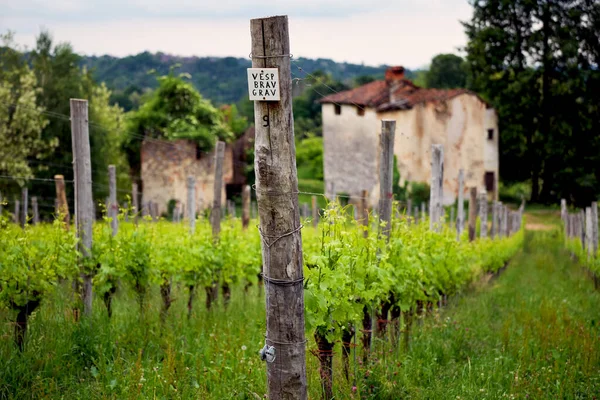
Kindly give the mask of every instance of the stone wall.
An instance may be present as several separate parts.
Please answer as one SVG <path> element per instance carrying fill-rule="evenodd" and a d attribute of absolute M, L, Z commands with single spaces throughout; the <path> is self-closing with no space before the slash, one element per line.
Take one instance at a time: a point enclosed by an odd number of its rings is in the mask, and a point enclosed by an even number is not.
<path fill-rule="evenodd" d="M 187 185 L 186 180 L 188 175 L 196 176 L 196 207 L 198 211 L 211 207 L 213 199 L 214 187 L 214 152 L 204 153 L 197 153 L 195 143 L 187 140 L 179 140 L 170 142 L 151 140 L 146 140 L 142 143 L 141 154 L 141 175 L 143 191 L 142 198 L 142 204 L 152 201 L 157 203 L 161 214 L 166 212 L 168 203 L 172 199 L 180 200 L 184 205 L 187 200 Z M 224 182 L 222 190 L 222 207 L 226 203 L 225 185 L 233 181 L 233 167 L 232 146 L 228 144 L 225 150 L 224 166 L 223 170 L 224 176 Z"/>

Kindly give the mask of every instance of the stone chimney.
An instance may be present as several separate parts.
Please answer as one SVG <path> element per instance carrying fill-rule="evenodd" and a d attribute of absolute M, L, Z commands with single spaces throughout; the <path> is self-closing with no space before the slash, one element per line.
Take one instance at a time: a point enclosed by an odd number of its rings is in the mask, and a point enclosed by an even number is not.
<path fill-rule="evenodd" d="M 405 77 L 405 71 L 404 67 L 400 66 L 392 66 L 387 69 L 385 73 L 385 79 L 388 84 L 390 100 L 389 101 L 390 103 L 394 103 L 398 100 L 394 94 L 403 84 Z"/>
<path fill-rule="evenodd" d="M 400 66 L 392 66 L 387 69 L 385 73 L 385 78 L 386 82 L 393 83 L 395 83 L 404 80 L 405 75 L 405 71 L 404 67 Z"/>

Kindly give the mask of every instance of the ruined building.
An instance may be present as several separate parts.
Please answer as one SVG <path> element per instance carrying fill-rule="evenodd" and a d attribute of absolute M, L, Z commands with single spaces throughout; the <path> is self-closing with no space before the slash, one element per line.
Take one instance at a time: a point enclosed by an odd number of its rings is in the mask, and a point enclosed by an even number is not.
<path fill-rule="evenodd" d="M 375 81 L 356 88 L 327 96 L 321 99 L 324 143 L 324 170 L 325 188 L 329 195 L 344 193 L 359 197 L 363 189 L 369 192 L 369 204 L 376 205 L 379 197 L 379 137 L 382 119 L 396 120 L 394 152 L 397 158 L 401 182 L 431 182 L 431 144 L 442 144 L 444 148 L 444 204 L 455 202 L 458 190 L 458 171 L 462 168 L 465 172 L 465 197 L 470 186 L 487 191 L 490 198 L 498 199 L 498 124 L 496 112 L 476 94 L 465 89 L 424 89 L 404 78 L 404 67 L 391 67 L 386 71 L 385 80 Z"/>

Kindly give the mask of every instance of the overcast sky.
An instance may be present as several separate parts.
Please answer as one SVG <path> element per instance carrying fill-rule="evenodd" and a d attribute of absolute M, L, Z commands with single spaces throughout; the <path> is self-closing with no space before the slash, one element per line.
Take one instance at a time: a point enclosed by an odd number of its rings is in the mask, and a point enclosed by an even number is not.
<path fill-rule="evenodd" d="M 460 22 L 471 17 L 471 7 L 466 0 L 209 0 L 0 0 L 0 32 L 14 31 L 18 44 L 32 48 L 35 37 L 42 27 L 50 30 L 56 41 L 69 41 L 78 53 L 93 55 L 108 54 L 118 56 L 134 54 L 147 50 L 153 52 L 159 51 L 184 56 L 228 56 L 247 57 L 250 52 L 249 18 L 286 14 L 290 19 L 291 50 L 295 57 L 324 58 L 370 65 L 391 64 L 415 68 L 428 64 L 434 55 L 444 52 L 455 52 L 467 42 Z"/>

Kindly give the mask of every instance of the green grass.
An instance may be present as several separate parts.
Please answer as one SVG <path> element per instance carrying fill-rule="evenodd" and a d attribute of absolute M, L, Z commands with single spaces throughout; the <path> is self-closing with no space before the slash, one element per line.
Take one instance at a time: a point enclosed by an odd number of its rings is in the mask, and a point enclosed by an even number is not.
<path fill-rule="evenodd" d="M 600 296 L 579 266 L 575 265 L 561 249 L 563 244 L 554 232 L 528 233 L 524 249 L 498 278 L 479 282 L 467 292 L 450 300 L 450 305 L 416 323 L 413 329 L 409 352 L 394 347 L 386 340 L 377 340 L 371 364 L 363 365 L 359 346 L 355 363 L 351 355 L 350 381 L 343 376 L 338 343 L 334 360 L 334 389 L 337 399 L 369 398 L 374 399 L 500 399 L 505 398 L 534 399 L 592 399 L 600 393 L 600 330 L 599 325 Z M 219 306 L 211 311 L 205 311 L 203 295 L 198 296 L 191 321 L 186 316 L 186 291 L 182 288 L 174 288 L 174 301 L 165 327 L 161 329 L 159 318 L 159 296 L 155 289 L 142 317 L 133 296 L 124 289 L 114 301 L 114 318 L 108 321 L 101 299 L 95 299 L 95 312 L 90 324 L 73 322 L 68 304 L 69 286 L 65 284 L 61 295 L 46 301 L 32 317 L 26 350 L 22 354 L 13 346 L 11 325 L 7 322 L 0 326 L 0 399 L 42 398 L 59 399 L 262 399 L 266 389 L 265 365 L 256 354 L 264 342 L 264 296 L 254 286 L 246 295 L 241 287 L 234 287 L 230 307 Z M 318 363 L 310 351 L 315 348 L 312 336 L 308 335 L 307 368 L 310 399 L 320 398 Z M 10 313 L 0 310 L 0 320 L 8 321 Z M 352 385 L 358 386 L 353 395 Z"/>

